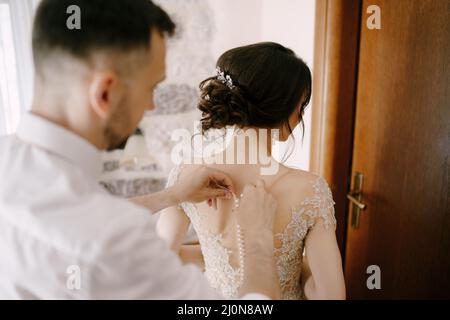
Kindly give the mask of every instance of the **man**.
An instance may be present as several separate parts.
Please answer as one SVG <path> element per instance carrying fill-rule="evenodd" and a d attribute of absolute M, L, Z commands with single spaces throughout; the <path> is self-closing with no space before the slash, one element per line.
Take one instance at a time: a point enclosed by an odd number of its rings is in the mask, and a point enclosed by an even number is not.
<path fill-rule="evenodd" d="M 221 298 L 208 285 L 201 272 L 193 266 L 183 266 L 178 258 L 155 233 L 155 222 L 150 213 L 184 201 L 200 202 L 210 198 L 230 196 L 226 191 L 210 188 L 212 181 L 222 181 L 232 190 L 232 182 L 221 172 L 203 168 L 164 191 L 139 199 L 139 205 L 112 196 L 99 186 L 96 179 L 101 169 L 99 150 L 114 148 L 133 132 L 147 109 L 153 109 L 153 89 L 165 76 L 165 34 L 172 34 L 175 26 L 166 13 L 148 0 L 42 0 L 36 14 L 33 32 L 33 51 L 35 66 L 35 90 L 31 113 L 23 115 L 17 134 L 0 140 L 0 289 L 0 298 L 25 299 L 81 298 L 86 299 L 120 298 L 129 299 L 204 299 Z M 246 186 L 241 204 L 239 219 L 245 238 L 245 277 L 240 296 L 278 298 L 280 293 L 274 265 L 272 229 L 276 203 L 260 182 L 257 186 Z M 66 23 L 68 17 L 67 8 L 76 4 L 81 10 L 81 29 L 68 29 Z"/>

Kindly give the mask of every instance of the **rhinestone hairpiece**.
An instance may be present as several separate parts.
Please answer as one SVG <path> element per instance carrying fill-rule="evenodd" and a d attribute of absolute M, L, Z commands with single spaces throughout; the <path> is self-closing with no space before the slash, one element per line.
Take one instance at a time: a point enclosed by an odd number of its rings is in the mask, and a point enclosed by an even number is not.
<path fill-rule="evenodd" d="M 218 80 L 225 84 L 226 84 L 229 89 L 233 89 L 234 87 L 233 82 L 230 76 L 225 74 L 219 67 L 216 68 L 217 80 Z"/>

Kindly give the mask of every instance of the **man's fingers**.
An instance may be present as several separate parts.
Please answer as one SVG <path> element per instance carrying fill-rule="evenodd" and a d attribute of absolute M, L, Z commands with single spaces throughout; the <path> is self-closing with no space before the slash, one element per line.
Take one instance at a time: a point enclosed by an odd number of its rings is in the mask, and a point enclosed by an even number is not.
<path fill-rule="evenodd" d="M 225 190 L 221 189 L 213 189 L 215 190 L 211 190 L 211 195 L 209 195 L 213 198 L 218 198 L 231 199 L 232 197 L 231 193 Z"/>
<path fill-rule="evenodd" d="M 222 186 L 226 188 L 230 191 L 234 193 L 235 192 L 232 180 L 224 173 L 222 171 L 215 169 L 211 169 L 211 171 L 209 174 L 210 179 L 212 179 L 214 180 Z"/>

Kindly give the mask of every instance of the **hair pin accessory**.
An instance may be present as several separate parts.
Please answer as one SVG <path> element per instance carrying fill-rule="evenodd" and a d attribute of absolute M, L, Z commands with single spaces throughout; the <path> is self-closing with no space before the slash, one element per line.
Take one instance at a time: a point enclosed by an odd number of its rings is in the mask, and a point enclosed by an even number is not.
<path fill-rule="evenodd" d="M 226 84 L 229 89 L 233 89 L 234 87 L 233 82 L 230 76 L 225 74 L 219 67 L 216 67 L 217 79 L 218 80 L 225 84 Z"/>

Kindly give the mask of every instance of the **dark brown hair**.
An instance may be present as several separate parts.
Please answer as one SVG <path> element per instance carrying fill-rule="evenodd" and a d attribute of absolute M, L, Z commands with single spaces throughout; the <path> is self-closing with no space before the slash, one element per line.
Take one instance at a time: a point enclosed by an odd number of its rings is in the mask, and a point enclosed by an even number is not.
<path fill-rule="evenodd" d="M 231 77 L 234 87 L 230 88 L 214 76 L 202 81 L 200 85 L 201 95 L 198 107 L 202 113 L 201 125 L 203 133 L 212 128 L 223 128 L 229 125 L 236 125 L 240 127 L 275 128 L 285 124 L 292 134 L 288 119 L 297 109 L 301 120 L 303 112 L 310 100 L 312 88 L 311 74 L 310 70 L 303 60 L 296 56 L 292 50 L 276 43 L 270 42 L 264 42 L 235 48 L 223 53 L 216 64 L 225 74 Z"/>

